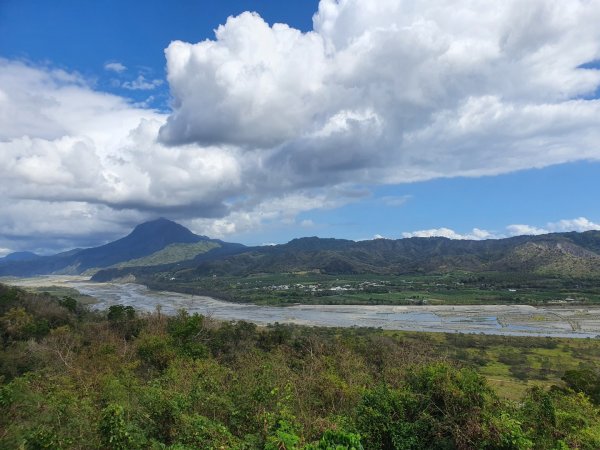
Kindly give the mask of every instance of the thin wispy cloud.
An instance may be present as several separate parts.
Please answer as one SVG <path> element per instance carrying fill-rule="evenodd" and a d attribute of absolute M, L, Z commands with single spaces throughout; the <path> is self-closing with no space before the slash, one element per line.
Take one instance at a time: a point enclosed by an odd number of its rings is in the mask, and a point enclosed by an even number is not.
<path fill-rule="evenodd" d="M 381 197 L 380 201 L 385 205 L 391 207 L 399 207 L 404 205 L 413 197 L 410 195 L 404 195 L 400 196 L 385 196 Z"/>
<path fill-rule="evenodd" d="M 119 62 L 109 62 L 104 65 L 104 69 L 108 71 L 114 72 L 119 74 L 124 72 L 128 69 L 127 68 L 126 66 Z"/>
<path fill-rule="evenodd" d="M 315 224 L 312 220 L 308 219 L 305 219 L 300 222 L 300 226 L 306 228 L 311 228 L 315 226 Z"/>
<path fill-rule="evenodd" d="M 155 89 L 160 86 L 165 82 L 160 79 L 154 79 L 150 80 L 146 79 L 143 75 L 139 75 L 137 78 L 131 81 L 122 82 L 121 87 L 131 90 L 151 90 Z"/>

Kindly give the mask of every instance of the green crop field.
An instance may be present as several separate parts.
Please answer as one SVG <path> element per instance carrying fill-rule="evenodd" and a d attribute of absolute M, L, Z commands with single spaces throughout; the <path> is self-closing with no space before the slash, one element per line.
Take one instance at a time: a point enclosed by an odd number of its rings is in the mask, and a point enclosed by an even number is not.
<path fill-rule="evenodd" d="M 306 304 L 395 304 L 399 305 L 420 304 L 528 304 L 535 305 L 553 303 L 589 304 L 600 303 L 600 280 L 574 280 L 534 276 L 524 277 L 511 274 L 492 273 L 476 274 L 462 272 L 440 275 L 385 276 L 368 274 L 337 276 L 309 273 L 260 274 L 242 277 L 227 276 L 178 279 L 176 274 L 166 274 L 141 281 L 156 289 L 210 295 L 232 301 L 261 304 L 280 305 L 301 303 Z"/>

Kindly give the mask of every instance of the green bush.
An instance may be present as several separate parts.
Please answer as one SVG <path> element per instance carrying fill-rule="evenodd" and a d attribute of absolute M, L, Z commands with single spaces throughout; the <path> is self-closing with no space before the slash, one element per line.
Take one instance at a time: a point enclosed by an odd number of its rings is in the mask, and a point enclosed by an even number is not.
<path fill-rule="evenodd" d="M 582 392 L 589 396 L 592 401 L 597 404 L 600 404 L 600 371 L 588 368 L 569 370 L 564 373 L 562 379 L 568 387 L 577 392 Z"/>
<path fill-rule="evenodd" d="M 207 338 L 204 322 L 204 317 L 196 313 L 190 316 L 186 311 L 180 310 L 176 316 L 169 319 L 167 329 L 169 334 L 173 339 L 174 344 L 178 349 L 181 354 L 193 358 L 205 358 L 208 354 L 208 349 L 204 342 Z"/>
<path fill-rule="evenodd" d="M 159 335 L 155 335 L 146 333 L 139 337 L 136 342 L 137 346 L 137 352 L 143 362 L 151 367 L 161 371 L 167 368 L 170 362 L 175 358 L 176 354 L 172 344 L 172 340 L 169 336 Z"/>
<path fill-rule="evenodd" d="M 141 447 L 142 443 L 139 439 L 127 424 L 125 420 L 125 415 L 124 408 L 117 404 L 110 404 L 102 410 L 101 419 L 99 426 L 99 431 L 102 442 L 105 448 L 113 450 L 132 450 Z"/>
<path fill-rule="evenodd" d="M 356 434 L 335 430 L 327 430 L 319 441 L 318 443 L 305 446 L 304 450 L 364 450 L 362 445 L 360 436 Z"/>

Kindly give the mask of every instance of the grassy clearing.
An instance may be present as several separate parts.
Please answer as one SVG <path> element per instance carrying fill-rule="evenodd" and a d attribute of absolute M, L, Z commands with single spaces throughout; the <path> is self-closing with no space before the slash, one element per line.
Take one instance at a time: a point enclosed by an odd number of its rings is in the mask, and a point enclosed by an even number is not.
<path fill-rule="evenodd" d="M 596 369 L 600 367 L 600 339 L 570 339 L 527 337 L 513 337 L 482 335 L 463 335 L 437 334 L 433 336 L 428 336 L 427 341 L 435 347 L 440 354 L 444 354 L 450 359 L 474 368 L 487 379 L 497 390 L 499 394 L 509 399 L 521 398 L 525 391 L 533 385 L 549 386 L 561 383 L 561 378 L 567 370 L 586 368 Z M 401 333 L 395 332 L 395 337 L 409 339 L 415 346 L 420 336 L 429 334 Z"/>
<path fill-rule="evenodd" d="M 90 305 L 95 303 L 98 301 L 93 297 L 88 295 L 82 294 L 74 288 L 70 288 L 65 286 L 42 286 L 38 287 L 30 287 L 24 288 L 25 290 L 33 293 L 42 294 L 46 293 L 55 297 L 59 298 L 70 297 L 74 299 L 79 303 L 83 305 Z"/>

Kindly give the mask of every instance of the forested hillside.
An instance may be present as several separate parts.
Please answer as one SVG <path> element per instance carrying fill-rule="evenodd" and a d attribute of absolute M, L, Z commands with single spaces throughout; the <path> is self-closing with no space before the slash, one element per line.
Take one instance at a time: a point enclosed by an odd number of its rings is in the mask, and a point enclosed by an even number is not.
<path fill-rule="evenodd" d="M 566 276 L 577 276 L 600 275 L 600 232 L 593 231 L 584 233 L 563 233 L 535 236 L 520 236 L 512 238 L 480 241 L 452 240 L 445 238 L 415 238 L 394 240 L 380 239 L 359 242 L 331 239 L 305 238 L 294 240 L 284 245 L 252 249 L 220 260 L 200 262 L 196 269 L 196 274 L 243 275 L 254 273 L 277 273 L 315 270 L 329 274 L 353 274 L 364 273 L 387 274 L 418 273 L 436 273 L 460 270 L 477 272 L 490 271 L 546 274 L 551 273 Z"/>
<path fill-rule="evenodd" d="M 448 335 L 431 336 L 362 329 L 320 329 L 279 325 L 259 328 L 249 323 L 222 323 L 183 312 L 171 318 L 158 311 L 141 317 L 130 307 L 114 306 L 106 313 L 91 313 L 69 298 L 59 299 L 0 286 L 0 327 L 2 342 L 0 357 L 0 448 L 13 449 L 257 449 L 533 449 L 600 448 L 600 386 L 597 368 L 600 342 L 588 341 Z M 496 391 L 481 371 L 488 365 L 503 362 L 516 369 L 515 377 L 541 377 L 540 385 L 518 393 L 500 387 Z M 533 353 L 545 356 L 547 363 L 529 365 L 522 359 Z M 489 349 L 498 349 L 499 359 L 487 361 Z"/>
<path fill-rule="evenodd" d="M 180 281 L 212 276 L 246 276 L 256 274 L 311 272 L 333 275 L 375 274 L 380 275 L 419 274 L 436 274 L 460 271 L 473 272 L 494 272 L 523 275 L 580 278 L 600 277 L 600 231 L 591 231 L 582 233 L 559 233 L 535 236 L 519 236 L 510 238 L 477 241 L 455 240 L 440 237 L 400 239 L 396 240 L 382 239 L 355 242 L 350 240 L 310 238 L 296 239 L 281 245 L 246 248 L 240 247 L 228 252 L 211 252 L 200 254 L 193 260 L 181 265 L 154 267 L 133 267 L 101 270 L 93 276 L 96 281 L 106 281 L 132 274 L 138 277 L 145 278 L 161 272 L 177 272 L 177 277 Z"/>

